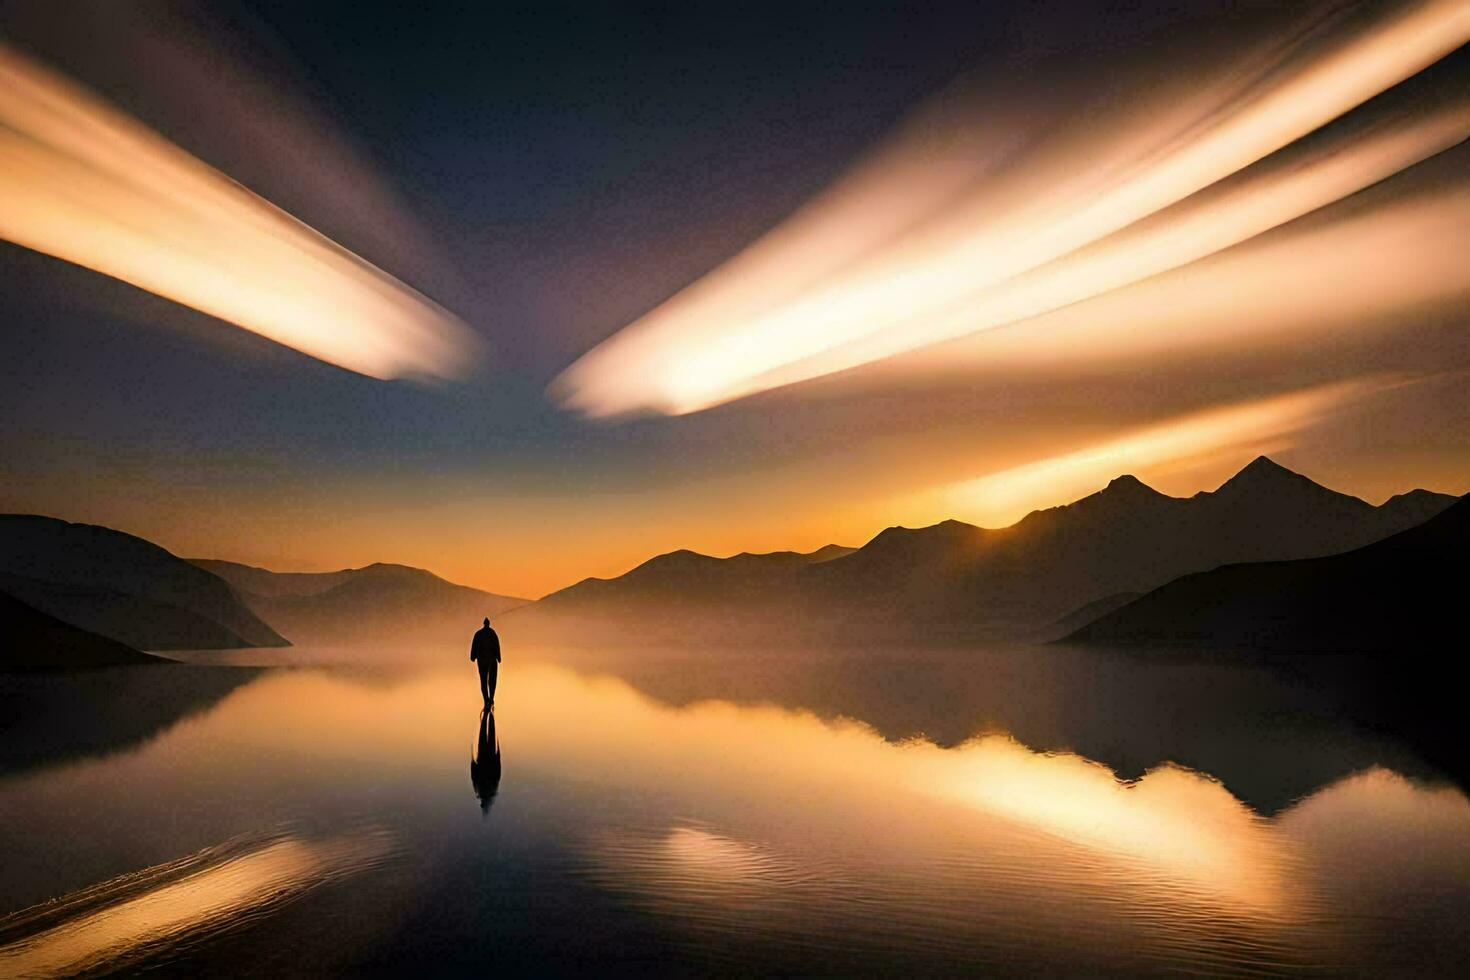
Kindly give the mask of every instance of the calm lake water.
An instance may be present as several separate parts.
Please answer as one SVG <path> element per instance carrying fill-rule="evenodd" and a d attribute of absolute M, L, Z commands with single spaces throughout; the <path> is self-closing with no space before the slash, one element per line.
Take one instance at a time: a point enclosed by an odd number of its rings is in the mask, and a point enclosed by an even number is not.
<path fill-rule="evenodd" d="M 1347 720 L 1343 701 L 1308 674 L 1220 663 L 1170 662 L 1050 648 L 909 656 L 883 665 L 843 654 L 520 655 L 510 650 L 494 715 L 481 716 L 473 667 L 455 650 L 410 666 L 265 668 L 198 666 L 0 679 L 6 750 L 0 791 L 0 977 L 147 970 L 207 975 L 394 972 L 779 973 L 1262 973 L 1466 975 L 1470 960 L 1470 800 L 1406 742 Z M 277 651 L 267 657 L 311 659 L 309 651 Z"/>

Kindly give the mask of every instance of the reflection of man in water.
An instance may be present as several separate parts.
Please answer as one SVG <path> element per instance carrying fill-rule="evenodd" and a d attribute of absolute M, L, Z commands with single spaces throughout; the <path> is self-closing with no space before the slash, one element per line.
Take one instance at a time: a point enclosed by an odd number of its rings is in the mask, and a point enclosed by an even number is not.
<path fill-rule="evenodd" d="M 501 758 L 494 712 L 488 707 L 482 710 L 476 746 L 471 759 L 470 770 L 471 780 L 483 812 L 488 812 L 498 789 L 501 776 Z"/>
<path fill-rule="evenodd" d="M 471 661 L 477 662 L 480 678 L 480 685 L 484 702 L 487 707 L 493 706 L 498 676 L 498 666 L 501 661 L 500 645 L 498 635 L 490 626 L 490 620 L 486 617 L 482 628 L 475 633 L 470 654 Z"/>

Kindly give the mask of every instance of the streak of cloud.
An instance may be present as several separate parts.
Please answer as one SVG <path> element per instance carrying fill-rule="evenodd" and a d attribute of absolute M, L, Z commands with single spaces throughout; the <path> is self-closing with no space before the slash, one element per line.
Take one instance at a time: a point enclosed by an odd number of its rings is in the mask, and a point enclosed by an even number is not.
<path fill-rule="evenodd" d="M 1457 185 L 1381 200 L 1325 221 L 1290 226 L 1243 249 L 1226 250 L 1209 258 L 1006 329 L 981 332 L 887 361 L 873 368 L 888 384 L 899 378 L 931 385 L 939 374 L 970 375 L 981 367 L 990 371 L 1050 371 L 1107 356 L 1132 360 L 1165 350 L 1201 351 L 1302 344 L 1344 334 L 1392 314 L 1470 296 L 1470 265 L 1460 257 L 1470 252 L 1470 188 Z"/>
<path fill-rule="evenodd" d="M 0 46 L 0 237 L 127 282 L 343 368 L 380 379 L 453 377 L 463 374 L 479 357 L 479 339 L 462 321 L 412 288 L 322 235 L 75 84 L 7 45 Z"/>
<path fill-rule="evenodd" d="M 640 411 L 683 414 L 1061 309 L 1206 258 L 1344 199 L 1470 138 L 1470 93 L 1459 91 L 1425 109 L 1369 123 L 1327 125 L 1409 78 L 1470 40 L 1470 5 L 1461 0 L 1427 0 L 1366 22 L 1349 17 L 1304 18 L 1299 31 L 1249 47 L 1224 64 L 1176 73 L 1175 89 L 1131 92 L 1134 102 L 1102 123 L 1082 118 L 1056 137 L 1026 146 L 1023 123 L 967 108 L 958 117 L 932 114 L 910 125 L 882 152 L 803 211 L 732 260 L 582 357 L 552 387 L 567 406 L 597 417 Z"/>

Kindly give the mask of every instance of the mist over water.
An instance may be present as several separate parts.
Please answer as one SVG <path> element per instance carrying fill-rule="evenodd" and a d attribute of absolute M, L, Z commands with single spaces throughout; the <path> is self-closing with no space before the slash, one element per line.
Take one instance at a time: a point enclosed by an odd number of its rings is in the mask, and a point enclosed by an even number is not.
<path fill-rule="evenodd" d="M 307 970 L 336 974 L 400 968 L 653 971 L 903 972 L 1357 972 L 1452 970 L 1470 955 L 1470 799 L 1411 746 L 1346 720 L 1351 696 L 1282 669 L 1210 660 L 1139 659 L 1062 647 L 899 652 L 879 663 L 853 650 L 583 652 L 509 650 L 487 740 L 472 667 L 461 650 L 423 650 L 349 668 L 331 651 L 258 650 L 196 658 L 293 660 L 302 668 L 248 670 L 159 716 L 153 733 L 90 731 L 85 740 L 32 727 L 6 749 L 29 760 L 0 777 L 0 811 L 8 815 L 0 896 L 0 971 L 21 976 L 166 965 L 209 974 Z M 84 677 L 6 677 L 0 690 L 7 704 L 80 692 Z M 221 668 L 159 667 L 181 689 Z"/>

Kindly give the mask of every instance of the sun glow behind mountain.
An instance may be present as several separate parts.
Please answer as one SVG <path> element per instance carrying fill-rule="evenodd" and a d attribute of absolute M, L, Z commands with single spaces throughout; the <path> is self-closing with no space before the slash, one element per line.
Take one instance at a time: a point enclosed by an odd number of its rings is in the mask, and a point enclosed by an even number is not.
<path fill-rule="evenodd" d="M 1033 510 L 1064 504 L 1092 492 L 1120 474 L 1156 473 L 1214 465 L 1222 459 L 1237 459 L 1248 452 L 1277 452 L 1292 446 L 1296 436 L 1326 416 L 1401 382 L 1381 379 L 1330 384 L 1233 405 L 1214 408 L 1138 428 L 1102 442 L 968 480 L 942 486 L 920 493 L 909 505 L 913 510 L 941 515 L 956 515 L 989 527 L 1010 526 Z"/>
<path fill-rule="evenodd" d="M 90 268 L 209 314 L 330 363 L 376 378 L 459 376 L 475 363 L 478 337 L 453 314 L 369 262 L 332 241 L 70 81 L 4 44 L 0 48 L 0 238 Z"/>
<path fill-rule="evenodd" d="M 1239 47 L 1227 56 L 1159 66 L 1105 106 L 1074 105 L 1052 126 L 1024 117 L 1025 93 L 1007 91 L 993 100 L 954 97 L 916 118 L 874 157 L 742 253 L 583 356 L 552 387 L 565 404 L 594 417 L 642 411 L 683 414 L 1083 303 L 1239 245 L 1380 182 L 1470 138 L 1470 95 L 1459 89 L 1367 118 L 1337 120 L 1415 75 L 1470 39 L 1470 6 L 1458 0 L 1432 0 L 1370 20 L 1344 14 L 1298 17 L 1294 30 Z M 1385 265 L 1379 276 L 1341 286 L 1370 304 L 1413 271 L 1412 255 Z M 1412 299 L 1421 301 L 1464 286 L 1464 281 L 1417 283 Z M 1101 325 L 1093 354 L 1106 354 L 1110 323 Z M 1236 295 L 1252 292 L 1249 278 L 1229 284 Z M 1420 235 L 1420 251 L 1439 248 L 1432 237 Z M 1110 315 L 1128 317 L 1125 303 Z"/>

